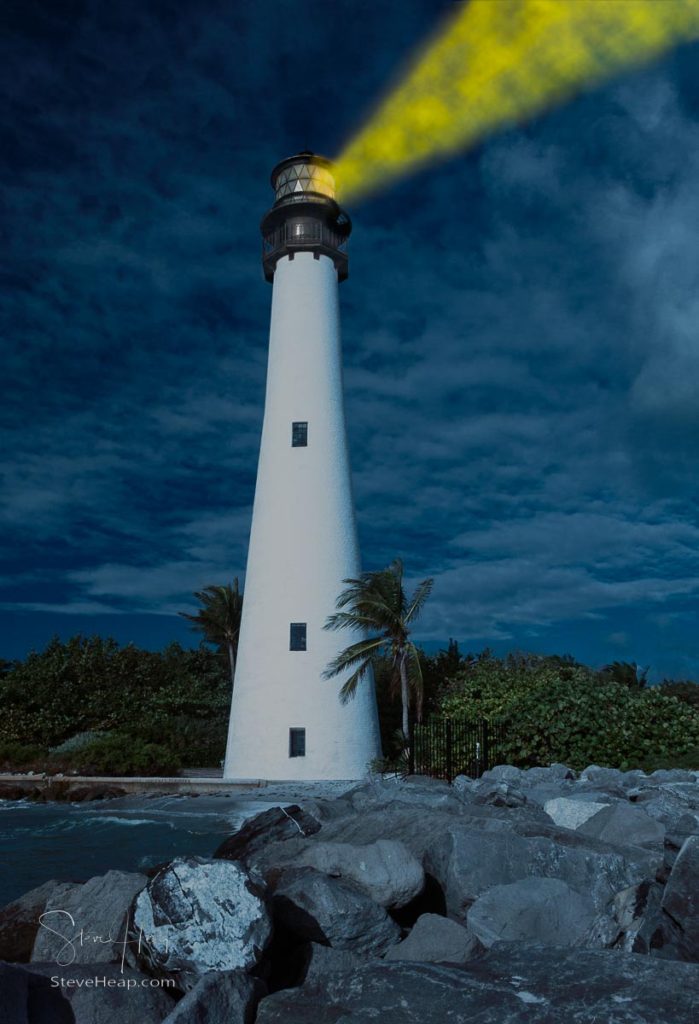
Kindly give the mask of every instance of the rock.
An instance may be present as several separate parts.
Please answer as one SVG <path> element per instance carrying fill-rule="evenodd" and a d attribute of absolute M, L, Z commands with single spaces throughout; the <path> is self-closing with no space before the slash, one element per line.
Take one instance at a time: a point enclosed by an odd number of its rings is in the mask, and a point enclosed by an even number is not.
<path fill-rule="evenodd" d="M 384 910 L 354 883 L 325 875 L 311 868 L 286 869 L 281 875 L 276 886 L 273 899 L 274 920 L 300 938 L 369 956 L 379 956 L 400 938 L 400 929 Z"/>
<path fill-rule="evenodd" d="M 450 824 L 434 837 L 425 855 L 424 868 L 441 884 L 449 914 L 461 919 L 475 899 L 494 885 L 505 885 L 531 876 L 559 878 L 576 891 L 590 896 L 597 911 L 603 912 L 615 893 L 647 878 L 653 878 L 662 856 L 640 850 L 622 851 L 609 844 L 551 825 L 516 823 L 508 830 L 477 830 L 472 825 Z"/>
<path fill-rule="evenodd" d="M 653 882 L 647 881 L 616 894 L 612 906 L 612 918 L 618 931 L 613 943 L 616 948 L 628 952 L 646 954 L 650 953 L 654 934 L 660 925 L 662 886 Z"/>
<path fill-rule="evenodd" d="M 210 971 L 248 970 L 256 965 L 271 938 L 272 926 L 263 898 L 242 866 L 236 862 L 187 856 L 174 861 L 151 881 L 136 899 L 133 916 L 133 939 L 142 938 L 140 955 L 145 965 L 156 975 L 171 974 L 176 977 L 178 986 L 188 990 L 200 976 Z"/>
<path fill-rule="evenodd" d="M 62 965 L 108 963 L 121 961 L 127 936 L 127 915 L 132 901 L 148 881 L 146 875 L 110 870 L 107 874 L 95 877 L 67 892 L 56 892 L 47 902 L 36 937 L 31 957 L 31 962 L 51 962 Z"/>
<path fill-rule="evenodd" d="M 276 807 L 252 817 L 243 824 L 239 830 L 227 838 L 217 849 L 214 854 L 214 859 L 236 860 L 245 863 L 270 844 L 309 836 L 318 832 L 322 824 L 310 813 L 296 804 L 285 807 Z"/>
<path fill-rule="evenodd" d="M 458 813 L 462 810 L 462 802 L 449 784 L 441 780 L 420 776 L 410 776 L 404 779 L 395 779 L 391 780 L 375 778 L 351 791 L 347 796 L 355 811 L 363 812 L 393 805 L 407 804 L 414 808 L 422 808 L 431 810 Z"/>
<path fill-rule="evenodd" d="M 555 763 L 546 767 L 533 767 L 527 770 L 524 774 L 527 786 L 538 784 L 553 784 L 568 781 L 573 781 L 577 779 L 577 774 L 574 770 L 563 764 Z"/>
<path fill-rule="evenodd" d="M 479 780 L 470 777 L 465 775 L 457 775 L 452 782 L 452 789 L 460 798 L 468 801 L 474 796 L 478 788 Z"/>
<path fill-rule="evenodd" d="M 4 963 L 0 963 L 0 990 L 2 1001 L 0 1008 L 0 1021 L 4 1024 L 75 1024 L 75 1019 L 68 1002 L 63 996 L 60 989 L 53 987 L 49 979 L 29 973 L 24 967 Z"/>
<path fill-rule="evenodd" d="M 265 993 L 264 985 L 241 971 L 216 971 L 204 975 L 197 983 L 181 1000 L 165 1019 L 164 1024 L 252 1024 L 258 1002 Z"/>
<path fill-rule="evenodd" d="M 391 947 L 385 955 L 385 960 L 401 960 L 438 963 L 462 963 L 478 955 L 483 951 L 483 947 L 473 934 L 453 920 L 436 914 L 427 913 L 420 916 L 407 937 L 398 945 Z"/>
<path fill-rule="evenodd" d="M 547 800 L 544 805 L 544 812 L 560 827 L 575 830 L 587 820 L 609 805 L 604 803 L 559 797 L 554 799 Z"/>
<path fill-rule="evenodd" d="M 624 846 L 628 845 L 657 847 L 662 849 L 665 833 L 663 825 L 652 818 L 640 807 L 629 803 L 616 803 L 601 809 L 582 823 L 577 830 L 580 834 L 588 835 L 618 845 Z"/>
<path fill-rule="evenodd" d="M 595 909 L 591 900 L 577 892 L 559 878 L 530 877 L 510 884 L 494 886 L 478 898 L 468 911 L 468 930 L 488 949 L 497 941 L 537 943 L 561 946 L 581 944 L 595 918 Z"/>
<path fill-rule="evenodd" d="M 499 765 L 483 772 L 481 780 L 510 783 L 520 785 L 525 777 L 525 773 L 522 769 L 509 765 Z"/>
<path fill-rule="evenodd" d="M 310 984 L 322 983 L 328 974 L 342 972 L 353 969 L 365 961 L 362 957 L 346 949 L 339 949 L 311 942 L 309 956 L 304 982 Z"/>
<path fill-rule="evenodd" d="M 61 898 L 77 887 L 75 883 L 51 880 L 23 895 L 0 910 L 0 960 L 15 962 L 29 962 L 39 926 L 39 916 L 44 913 L 48 901 L 54 896 L 59 904 Z"/>
<path fill-rule="evenodd" d="M 113 799 L 124 796 L 128 793 L 125 789 L 107 784 L 92 785 L 80 784 L 69 785 L 65 798 L 71 802 L 83 802 L 97 800 Z"/>
<path fill-rule="evenodd" d="M 174 1000 L 165 984 L 153 984 L 154 979 L 125 966 L 100 962 L 93 964 L 75 964 L 69 967 L 60 968 L 54 963 L 32 963 L 23 968 L 32 977 L 50 985 L 53 978 L 59 978 L 58 986 L 51 991 L 61 994 L 70 1015 L 65 1019 L 74 1024 L 154 1024 L 160 1024 L 174 1007 Z M 30 1012 L 28 1024 L 39 1024 Z M 55 1024 L 52 1016 L 46 1023 Z"/>
<path fill-rule="evenodd" d="M 0 800 L 17 801 L 27 799 L 35 799 L 39 792 L 39 787 L 12 783 L 8 782 L 0 782 Z"/>
<path fill-rule="evenodd" d="M 256 1024 L 377 1024 L 421 1024 L 444 1021 L 453 1024 L 562 1024 L 691 1024 L 696 1020 L 699 966 L 657 961 L 650 958 L 606 951 L 535 946 L 520 949 L 509 944 L 503 949 L 491 950 L 485 957 L 457 966 L 382 961 L 330 976 L 321 983 L 278 992 L 260 1002 Z"/>
<path fill-rule="evenodd" d="M 695 962 L 699 961 L 699 836 L 692 836 L 685 841 L 676 859 L 662 898 L 662 911 L 670 917 L 678 928 L 672 930 L 672 945 L 679 959 Z"/>
<path fill-rule="evenodd" d="M 474 798 L 475 804 L 488 804 L 498 807 L 506 807 L 511 808 L 520 807 L 527 803 L 527 798 L 518 786 L 504 781 L 498 782 L 487 781 L 478 786 Z"/>
<path fill-rule="evenodd" d="M 680 786 L 662 786 L 633 792 L 633 802 L 644 810 L 646 814 L 663 824 L 668 831 L 673 831 L 682 817 L 688 813 L 699 812 L 699 787 L 693 785 L 688 787 Z"/>
<path fill-rule="evenodd" d="M 424 872 L 421 864 L 403 843 L 388 839 L 382 839 L 368 845 L 355 845 L 346 843 L 320 842 L 309 844 L 295 862 L 300 866 L 307 866 L 329 875 L 352 880 L 377 903 L 384 907 L 400 908 L 406 905 L 422 891 L 425 881 Z"/>

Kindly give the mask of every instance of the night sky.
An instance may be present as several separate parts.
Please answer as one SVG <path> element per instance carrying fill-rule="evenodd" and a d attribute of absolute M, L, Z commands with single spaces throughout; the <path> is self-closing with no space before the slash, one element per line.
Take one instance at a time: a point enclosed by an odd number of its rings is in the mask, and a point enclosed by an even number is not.
<path fill-rule="evenodd" d="M 304 148 L 335 156 L 453 5 L 432 0 L 137 0 L 17 0 L 0 13 L 2 300 L 0 657 L 13 658 L 43 647 L 52 634 L 99 633 L 155 649 L 173 639 L 198 642 L 175 612 L 193 607 L 192 591 L 243 576 L 262 418 L 270 291 L 261 274 L 259 220 L 272 201 L 268 172 L 278 160 Z M 663 60 L 392 187 L 354 207 L 349 279 L 341 288 L 348 427 L 364 567 L 373 570 L 402 555 L 411 581 L 433 574 L 436 590 L 416 633 L 431 645 L 455 636 L 464 648 L 568 653 L 597 666 L 618 658 L 651 666 L 651 677 L 699 677 L 699 187 L 699 45 L 688 45 Z"/>

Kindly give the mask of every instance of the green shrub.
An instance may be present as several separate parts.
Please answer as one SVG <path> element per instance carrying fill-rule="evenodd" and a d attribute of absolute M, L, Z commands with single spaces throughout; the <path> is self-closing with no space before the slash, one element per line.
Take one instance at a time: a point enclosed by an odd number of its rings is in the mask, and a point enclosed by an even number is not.
<path fill-rule="evenodd" d="M 182 766 L 181 756 L 172 748 L 164 744 L 144 742 L 130 735 L 115 733 L 102 739 L 98 739 L 74 752 L 50 757 L 50 767 L 53 772 L 70 770 L 78 774 L 87 775 L 136 776 L 142 775 L 149 776 L 176 775 Z"/>
<path fill-rule="evenodd" d="M 45 759 L 46 755 L 45 749 L 37 745 L 24 744 L 14 741 L 0 742 L 0 769 L 8 771 L 39 767 Z"/>
<path fill-rule="evenodd" d="M 504 726 L 504 744 L 500 749 L 500 760 L 522 766 L 563 762 L 578 770 L 592 763 L 624 769 L 684 765 L 699 745 L 699 711 L 664 693 L 665 687 L 630 688 L 565 659 L 513 656 L 500 660 L 487 653 L 465 669 L 451 684 L 441 703 L 441 713 L 452 717 L 463 716 L 470 720 L 501 718 Z"/>

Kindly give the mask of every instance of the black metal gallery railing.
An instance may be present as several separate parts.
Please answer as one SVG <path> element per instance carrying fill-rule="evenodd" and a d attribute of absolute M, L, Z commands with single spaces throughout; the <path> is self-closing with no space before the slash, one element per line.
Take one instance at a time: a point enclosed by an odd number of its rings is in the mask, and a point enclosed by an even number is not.
<path fill-rule="evenodd" d="M 409 770 L 411 774 L 422 774 L 444 779 L 450 782 L 459 774 L 480 777 L 484 771 L 504 762 L 501 752 L 505 737 L 504 724 L 498 721 L 468 721 L 464 719 L 434 717 L 425 723 L 412 725 L 409 749 Z"/>

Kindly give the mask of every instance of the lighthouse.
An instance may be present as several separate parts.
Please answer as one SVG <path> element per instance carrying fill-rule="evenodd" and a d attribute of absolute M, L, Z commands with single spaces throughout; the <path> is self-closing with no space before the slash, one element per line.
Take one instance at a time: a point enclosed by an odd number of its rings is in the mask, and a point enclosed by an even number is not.
<path fill-rule="evenodd" d="M 352 227 L 349 218 L 335 200 L 335 185 L 329 161 L 308 151 L 279 162 L 270 176 L 276 200 L 261 222 L 264 276 L 273 286 L 265 407 L 245 582 L 245 591 L 228 738 L 224 777 L 284 780 L 358 779 L 365 776 L 369 762 L 381 752 L 373 678 L 362 680 L 353 699 L 343 706 L 338 695 L 346 675 L 324 680 L 323 672 L 339 651 L 359 638 L 356 633 L 330 632 L 323 629 L 346 579 L 361 573 L 353 502 L 344 411 L 338 286 L 348 275 L 347 241 Z"/>

